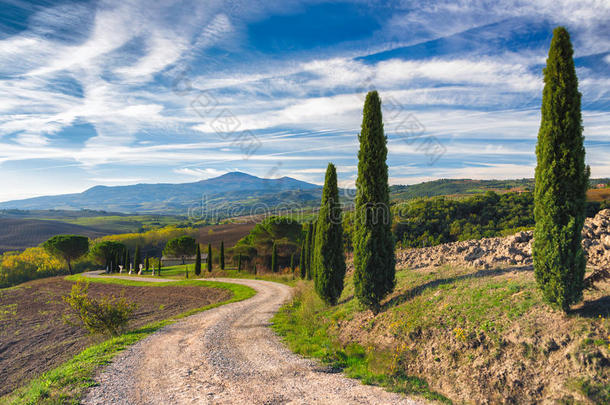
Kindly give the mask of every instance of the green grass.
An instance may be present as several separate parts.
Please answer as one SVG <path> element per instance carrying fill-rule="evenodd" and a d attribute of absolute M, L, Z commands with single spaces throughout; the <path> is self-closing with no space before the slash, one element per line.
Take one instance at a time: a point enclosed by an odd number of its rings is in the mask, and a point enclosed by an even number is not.
<path fill-rule="evenodd" d="M 333 309 L 326 306 L 314 292 L 310 282 L 301 282 L 292 302 L 282 307 L 272 320 L 272 327 L 284 340 L 291 350 L 304 356 L 320 359 L 323 363 L 334 369 L 342 370 L 348 377 L 360 379 L 365 384 L 381 386 L 390 391 L 419 396 L 431 400 L 448 403 L 452 402 L 442 395 L 431 390 L 425 380 L 417 377 L 406 375 L 400 365 L 400 351 L 405 349 L 400 347 L 396 352 L 378 349 L 373 346 L 365 347 L 356 343 L 345 345 L 340 344 L 329 332 L 331 318 L 337 319 Z"/>
<path fill-rule="evenodd" d="M 202 271 L 200 276 L 196 276 L 194 272 L 194 264 L 188 264 L 188 271 L 189 279 L 200 278 L 211 278 L 220 277 L 246 279 L 251 279 L 271 281 L 282 283 L 291 286 L 296 285 L 297 281 L 291 274 L 282 274 L 264 273 L 255 275 L 244 270 L 238 272 L 236 268 L 227 268 L 223 271 L 216 266 L 211 274 L 207 270 L 207 268 L 203 262 L 202 267 Z M 181 279 L 181 280 L 185 279 L 185 265 L 175 265 L 162 268 L 161 276 L 154 275 L 154 278 Z M 137 277 L 149 278 L 153 277 L 150 273 L 148 273 Z M 157 270 L 154 271 L 157 275 Z"/>
<path fill-rule="evenodd" d="M 65 277 L 71 281 L 87 280 L 91 282 L 137 286 L 152 286 L 156 287 L 171 286 L 197 286 L 226 289 L 232 293 L 232 297 L 225 301 L 208 305 L 204 307 L 193 309 L 168 319 L 149 324 L 142 327 L 88 348 L 58 367 L 45 373 L 31 381 L 27 385 L 0 399 L 0 404 L 77 404 L 87 388 L 96 384 L 93 378 L 98 368 L 109 363 L 116 354 L 163 327 L 187 316 L 233 302 L 244 300 L 255 295 L 255 290 L 247 286 L 210 281 L 199 281 L 195 280 L 160 283 L 106 278 L 86 278 L 79 275 Z"/>

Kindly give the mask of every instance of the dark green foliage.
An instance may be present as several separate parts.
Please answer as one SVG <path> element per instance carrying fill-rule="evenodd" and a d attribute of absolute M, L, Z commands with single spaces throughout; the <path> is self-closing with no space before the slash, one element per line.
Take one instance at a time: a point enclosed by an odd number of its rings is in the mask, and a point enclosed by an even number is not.
<path fill-rule="evenodd" d="M 313 243 L 313 239 L 314 227 L 313 222 L 309 222 L 307 226 L 306 241 L 305 240 L 306 245 L 305 254 L 305 265 L 306 279 L 310 280 L 312 279 L 311 268 L 312 247 Z"/>
<path fill-rule="evenodd" d="M 129 270 L 129 268 L 131 261 L 130 251 L 127 249 L 126 253 L 125 268 L 127 270 Z"/>
<path fill-rule="evenodd" d="M 201 254 L 200 245 L 201 244 L 197 243 L 196 254 L 195 268 L 194 271 L 197 276 L 199 276 L 201 273 Z"/>
<path fill-rule="evenodd" d="M 162 261 L 160 257 L 158 260 L 158 275 L 161 276 L 162 265 Z"/>
<path fill-rule="evenodd" d="M 149 258 L 147 253 L 145 256 L 145 271 L 147 271 L 148 272 L 150 267 L 149 266 Z"/>
<path fill-rule="evenodd" d="M 376 91 L 368 92 L 364 105 L 362 127 L 359 135 L 360 147 L 358 155 L 358 175 L 356 183 L 357 193 L 355 205 L 354 230 L 354 261 L 355 271 L 354 276 L 355 294 L 360 302 L 375 312 L 379 311 L 380 301 L 395 287 L 395 269 L 394 242 L 391 230 L 391 220 L 389 195 L 386 138 L 383 128 L 380 97 Z"/>
<path fill-rule="evenodd" d="M 305 253 L 306 249 L 305 246 L 306 242 L 306 239 L 302 241 L 301 245 L 300 258 L 299 263 L 300 275 L 301 279 L 305 279 L 306 277 Z"/>
<path fill-rule="evenodd" d="M 308 267 L 309 271 L 309 275 L 308 279 L 312 280 L 316 277 L 315 276 L 314 257 L 315 253 L 316 237 L 317 221 L 312 222 L 312 227 L 311 240 L 309 250 L 310 255 L 309 258 L 309 263 Z"/>
<path fill-rule="evenodd" d="M 274 242 L 272 253 L 271 269 L 273 273 L 277 273 L 279 270 L 278 260 L 277 255 L 277 246 Z"/>
<path fill-rule="evenodd" d="M 220 266 L 221 270 L 224 270 L 225 268 L 225 262 L 224 245 L 224 241 L 221 241 L 220 250 Z"/>
<path fill-rule="evenodd" d="M 241 254 L 238 255 L 238 259 L 237 268 L 238 272 L 240 272 L 242 268 L 242 258 Z"/>
<path fill-rule="evenodd" d="M 208 251 L 207 264 L 207 268 L 208 272 L 212 272 L 213 268 L 212 257 L 212 249 L 211 244 L 208 244 Z"/>
<path fill-rule="evenodd" d="M 166 256 L 181 257 L 184 265 L 185 262 L 185 256 L 193 256 L 196 252 L 197 242 L 193 237 L 189 236 L 182 236 L 175 238 L 168 241 L 163 251 Z"/>
<path fill-rule="evenodd" d="M 484 194 L 462 199 L 453 199 L 442 197 L 437 197 L 414 200 L 392 207 L 394 222 L 392 227 L 394 235 L 399 244 L 404 247 L 418 247 L 431 246 L 443 243 L 499 236 L 517 232 L 521 229 L 534 226 L 533 205 L 533 193 L 507 193 L 499 195 L 491 191 Z"/>
<path fill-rule="evenodd" d="M 321 204 L 316 227 L 313 260 L 312 264 L 316 291 L 325 302 L 332 305 L 336 304 L 343 290 L 346 268 L 343 245 L 342 212 L 339 197 L 335 165 L 329 163 L 326 174 Z"/>
<path fill-rule="evenodd" d="M 50 254 L 66 261 L 69 273 L 72 274 L 72 269 L 71 262 L 81 257 L 87 253 L 89 249 L 89 241 L 87 237 L 75 235 L 58 235 L 52 237 L 43 244 L 44 249 Z"/>
<path fill-rule="evenodd" d="M 110 262 L 113 261 L 113 268 L 109 269 L 114 272 L 116 267 L 119 263 L 119 258 L 123 257 L 126 251 L 126 247 L 123 243 L 111 241 L 104 241 L 98 243 L 93 246 L 90 252 L 90 257 L 99 264 L 103 265 L 106 267 L 110 267 Z"/>
<path fill-rule="evenodd" d="M 541 124 L 536 148 L 537 164 L 535 175 L 535 229 L 533 249 L 535 276 L 546 300 L 553 306 L 567 312 L 571 305 L 581 300 L 586 260 L 581 244 L 581 233 L 585 218 L 586 194 L 590 170 L 585 165 L 585 152 L 583 143 L 581 111 L 581 95 L 578 90 L 578 82 L 574 66 L 572 45 L 567 30 L 559 26 L 554 31 L 544 73 L 544 83 Z"/>
<path fill-rule="evenodd" d="M 81 322 L 83 327 L 91 333 L 99 333 L 117 336 L 124 332 L 128 322 L 137 307 L 135 303 L 127 302 L 124 297 L 118 298 L 111 296 L 105 296 L 99 301 L 89 297 L 88 292 L 89 282 L 84 283 L 80 281 L 73 285 L 70 295 L 62 297 L 63 299 L 71 308 Z M 71 323 L 68 318 L 64 320 Z"/>
<path fill-rule="evenodd" d="M 290 257 L 290 266 L 291 272 L 294 276 L 294 273 L 296 268 L 295 266 L 294 255 L 293 253 Z"/>
<path fill-rule="evenodd" d="M 135 271 L 139 271 L 139 265 L 142 264 L 141 249 L 139 244 L 137 244 L 136 247 L 134 255 L 134 269 Z"/>

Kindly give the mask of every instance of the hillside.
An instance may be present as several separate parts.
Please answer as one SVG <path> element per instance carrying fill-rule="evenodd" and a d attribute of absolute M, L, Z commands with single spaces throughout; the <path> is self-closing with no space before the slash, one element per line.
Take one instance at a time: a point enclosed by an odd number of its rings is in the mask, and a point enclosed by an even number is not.
<path fill-rule="evenodd" d="M 98 228 L 71 224 L 59 221 L 28 219 L 0 218 L 0 228 L 2 231 L 0 234 L 0 253 L 12 250 L 19 250 L 28 247 L 35 246 L 58 234 L 76 234 L 94 238 L 100 237 L 112 233 Z"/>
<path fill-rule="evenodd" d="M 584 290 L 584 299 L 567 314 L 549 308 L 536 284 L 531 263 L 531 232 L 522 232 L 510 237 L 459 242 L 420 249 L 397 250 L 396 288 L 382 303 L 382 311 L 376 315 L 362 307 L 354 297 L 353 264 L 349 263 L 346 285 L 338 305 L 331 307 L 324 305 L 315 293 L 311 283 L 302 282 L 292 302 L 283 307 L 273 321 L 274 328 L 295 352 L 319 358 L 335 370 L 343 369 L 349 376 L 361 378 L 365 382 L 436 400 L 459 403 L 532 403 L 601 404 L 610 402 L 610 281 L 595 282 L 595 288 Z M 610 210 L 604 210 L 586 223 L 583 233 L 589 267 L 608 269 L 608 238 L 610 234 Z"/>

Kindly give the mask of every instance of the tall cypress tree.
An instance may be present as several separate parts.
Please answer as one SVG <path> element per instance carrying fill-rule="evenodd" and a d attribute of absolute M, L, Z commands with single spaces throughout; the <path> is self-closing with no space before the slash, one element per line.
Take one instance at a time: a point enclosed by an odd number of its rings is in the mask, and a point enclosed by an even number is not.
<path fill-rule="evenodd" d="M 145 271 L 149 272 L 149 258 L 147 253 L 145 256 Z"/>
<path fill-rule="evenodd" d="M 293 252 L 290 257 L 290 266 L 291 272 L 293 275 L 294 276 L 295 269 L 294 254 Z"/>
<path fill-rule="evenodd" d="M 194 272 L 198 277 L 201 273 L 201 254 L 200 245 L 201 244 L 197 243 L 196 254 L 196 259 Z"/>
<path fill-rule="evenodd" d="M 277 273 L 279 271 L 279 267 L 277 253 L 277 246 L 275 242 L 274 242 L 272 250 L 272 254 L 271 269 L 273 273 Z"/>
<path fill-rule="evenodd" d="M 313 221 L 312 224 L 311 242 L 310 247 L 309 270 L 309 275 L 308 279 L 312 280 L 315 276 L 314 258 L 315 254 L 316 237 L 317 221 Z"/>
<path fill-rule="evenodd" d="M 241 254 L 238 255 L 238 259 L 237 268 L 238 272 L 240 272 L 242 267 L 242 261 Z"/>
<path fill-rule="evenodd" d="M 342 213 L 339 198 L 336 169 L 333 164 L 329 163 L 327 168 L 320 209 L 316 226 L 313 262 L 313 270 L 316 292 L 328 304 L 335 305 L 343 291 L 346 268 L 343 245 Z"/>
<path fill-rule="evenodd" d="M 208 244 L 208 249 L 207 266 L 208 272 L 212 272 L 213 268 L 212 259 L 212 249 L 211 244 Z"/>
<path fill-rule="evenodd" d="M 355 271 L 354 276 L 355 294 L 362 303 L 376 313 L 380 310 L 380 301 L 395 287 L 395 267 L 394 242 L 391 230 L 391 219 L 389 201 L 388 168 L 386 163 L 387 153 L 386 137 L 384 133 L 380 99 L 377 91 L 372 91 L 367 94 L 364 107 L 361 131 L 359 135 L 360 147 L 358 154 L 358 174 L 356 183 L 357 191 L 354 216 L 354 261 Z"/>
<path fill-rule="evenodd" d="M 306 236 L 301 243 L 301 248 L 299 266 L 301 280 L 306 278 L 305 255 L 305 246 Z"/>
<path fill-rule="evenodd" d="M 590 171 L 585 162 L 584 138 L 582 134 L 581 101 L 573 59 L 573 50 L 569 34 L 565 28 L 559 27 L 554 30 L 544 74 L 544 84 L 541 122 L 536 149 L 537 161 L 535 176 L 534 212 L 536 225 L 534 234 L 533 257 L 536 280 L 543 293 L 545 300 L 553 306 L 567 312 L 572 304 L 581 301 L 586 260 L 581 244 L 581 234 L 585 218 L 586 195 Z"/>
<path fill-rule="evenodd" d="M 312 280 L 311 267 L 312 248 L 313 242 L 313 233 L 314 231 L 313 222 L 309 222 L 308 226 L 305 257 L 306 267 L 306 277 L 308 280 Z"/>
<path fill-rule="evenodd" d="M 220 250 L 220 266 L 221 270 L 223 270 L 225 269 L 225 265 L 224 246 L 224 241 L 221 241 Z"/>
<path fill-rule="evenodd" d="M 139 271 L 139 266 L 142 262 L 140 245 L 138 244 L 136 247 L 134 255 L 134 269 L 135 271 Z"/>
<path fill-rule="evenodd" d="M 124 270 L 129 270 L 129 258 L 128 249 L 126 248 L 124 252 L 122 263 L 124 268 Z"/>
<path fill-rule="evenodd" d="M 126 257 L 126 269 L 129 270 L 129 267 L 131 263 L 131 259 L 129 250 L 127 250 Z"/>

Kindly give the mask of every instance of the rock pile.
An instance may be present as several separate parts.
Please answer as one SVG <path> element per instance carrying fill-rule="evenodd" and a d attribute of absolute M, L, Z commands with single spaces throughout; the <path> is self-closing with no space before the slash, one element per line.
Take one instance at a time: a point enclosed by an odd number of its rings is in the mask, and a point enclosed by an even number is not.
<path fill-rule="evenodd" d="M 432 247 L 400 250 L 396 253 L 397 267 L 418 268 L 430 266 L 438 266 L 446 264 L 464 265 L 485 268 L 489 268 L 502 265 L 516 265 L 523 266 L 532 264 L 532 251 L 533 231 L 524 231 L 508 237 L 500 237 L 449 243 Z M 594 218 L 587 218 L 583 230 L 583 239 L 582 244 L 588 258 L 588 267 L 597 268 L 603 268 L 610 267 L 610 209 L 601 210 Z"/>

